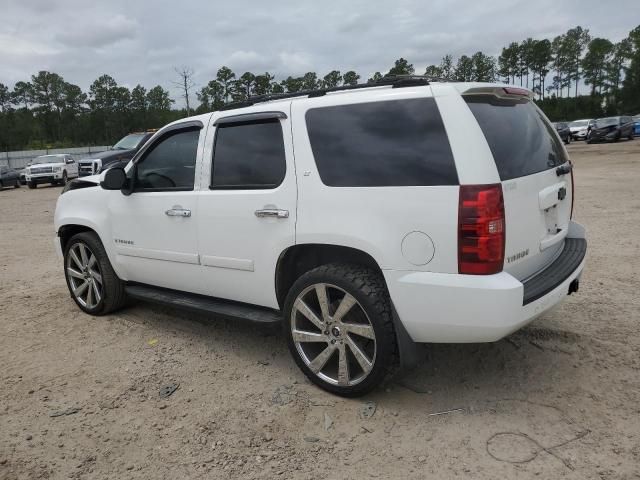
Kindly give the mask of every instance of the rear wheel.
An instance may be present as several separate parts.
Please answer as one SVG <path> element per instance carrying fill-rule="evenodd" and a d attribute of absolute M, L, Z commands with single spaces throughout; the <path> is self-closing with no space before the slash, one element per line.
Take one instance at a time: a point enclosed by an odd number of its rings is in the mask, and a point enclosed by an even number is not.
<path fill-rule="evenodd" d="M 65 248 L 64 257 L 65 276 L 70 293 L 77 305 L 85 312 L 94 315 L 103 315 L 122 307 L 125 301 L 124 283 L 118 278 L 110 263 L 104 247 L 96 234 L 92 232 L 83 232 L 72 237 Z"/>
<path fill-rule="evenodd" d="M 311 381 L 326 390 L 339 395 L 350 397 L 362 395 L 370 391 L 383 381 L 386 376 L 393 372 L 397 362 L 397 349 L 391 311 L 391 304 L 384 280 L 381 275 L 370 269 L 354 265 L 329 264 L 316 268 L 302 275 L 294 284 L 290 290 L 285 303 L 286 334 L 290 351 L 298 365 Z"/>

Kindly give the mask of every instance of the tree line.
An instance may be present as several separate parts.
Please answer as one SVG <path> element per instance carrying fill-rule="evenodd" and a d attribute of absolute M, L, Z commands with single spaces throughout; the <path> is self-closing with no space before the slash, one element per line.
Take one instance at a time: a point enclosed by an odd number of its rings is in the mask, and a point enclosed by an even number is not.
<path fill-rule="evenodd" d="M 188 66 L 175 70 L 180 80 L 172 83 L 180 89 L 185 108 L 175 109 L 169 92 L 159 85 L 148 89 L 140 84 L 130 90 L 108 75 L 102 75 L 91 84 L 87 93 L 54 72 L 40 71 L 28 81 L 19 81 L 11 89 L 0 82 L 0 150 L 10 149 L 77 146 L 91 144 L 110 144 L 130 131 L 157 128 L 171 121 L 195 113 L 202 113 L 218 109 L 230 102 L 242 101 L 254 96 L 351 85 L 363 82 L 375 83 L 387 75 L 423 74 L 433 78 L 452 81 L 501 82 L 525 86 L 535 92 L 537 102 L 552 120 L 602 116 L 619 113 L 640 113 L 640 25 L 631 31 L 627 37 L 615 44 L 607 39 L 591 36 L 588 30 L 578 26 L 552 39 L 527 39 L 507 45 L 497 57 L 478 52 L 455 59 L 446 54 L 438 65 L 428 65 L 424 71 L 417 71 L 407 59 L 399 58 L 388 71 L 375 73 L 365 80 L 354 70 L 343 72 L 332 70 L 324 75 L 311 72 L 278 80 L 270 72 L 237 74 L 225 66 L 218 69 L 214 78 L 196 91 L 192 71 Z M 589 88 L 589 96 L 578 95 L 580 80 Z M 191 106 L 197 98 L 198 105 L 194 110 Z"/>

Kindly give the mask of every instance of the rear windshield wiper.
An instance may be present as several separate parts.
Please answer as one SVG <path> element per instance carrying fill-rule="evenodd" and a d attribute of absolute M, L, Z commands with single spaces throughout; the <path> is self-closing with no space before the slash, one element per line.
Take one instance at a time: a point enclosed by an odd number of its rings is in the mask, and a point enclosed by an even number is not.
<path fill-rule="evenodd" d="M 565 175 L 571 173 L 572 169 L 572 165 L 573 164 L 569 163 L 568 164 L 560 166 L 556 169 L 556 173 L 558 177 L 559 176 Z"/>

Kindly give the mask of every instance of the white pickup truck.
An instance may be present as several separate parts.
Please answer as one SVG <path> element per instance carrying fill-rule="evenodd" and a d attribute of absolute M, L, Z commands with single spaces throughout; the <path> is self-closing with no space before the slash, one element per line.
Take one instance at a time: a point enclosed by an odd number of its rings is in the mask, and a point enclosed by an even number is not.
<path fill-rule="evenodd" d="M 78 177 L 78 163 L 68 154 L 53 154 L 36 157 L 25 170 L 25 179 L 29 188 L 33 189 L 37 188 L 37 184 L 48 183 L 52 185 L 66 185 L 68 180 Z"/>

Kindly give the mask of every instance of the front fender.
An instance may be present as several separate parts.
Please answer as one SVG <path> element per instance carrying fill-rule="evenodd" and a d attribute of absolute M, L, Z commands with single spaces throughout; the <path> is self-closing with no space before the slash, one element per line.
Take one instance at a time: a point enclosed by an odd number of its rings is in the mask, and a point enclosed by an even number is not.
<path fill-rule="evenodd" d="M 109 220 L 106 196 L 108 192 L 96 186 L 95 188 L 88 188 L 67 191 L 58 198 L 54 218 L 55 233 L 58 237 L 61 227 L 75 225 L 84 227 L 93 230 L 98 236 L 103 244 L 110 262 L 119 278 L 126 280 L 124 273 L 118 266 L 116 253 L 114 248 L 111 224 Z"/>

